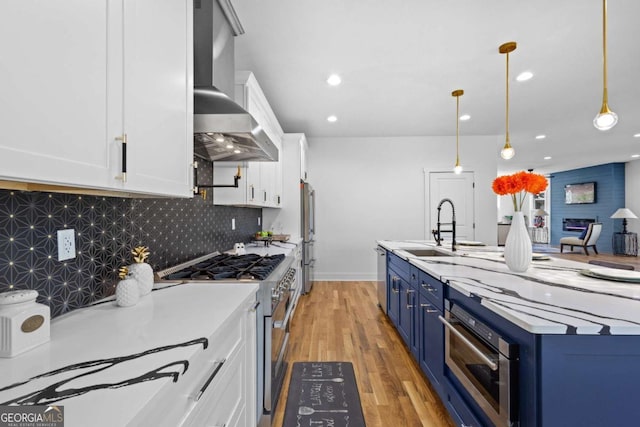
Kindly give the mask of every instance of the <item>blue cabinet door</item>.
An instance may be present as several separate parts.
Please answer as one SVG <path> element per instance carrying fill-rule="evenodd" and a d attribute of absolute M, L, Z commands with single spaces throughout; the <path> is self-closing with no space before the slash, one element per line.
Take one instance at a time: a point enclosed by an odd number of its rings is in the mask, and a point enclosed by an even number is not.
<path fill-rule="evenodd" d="M 387 274 L 387 298 L 388 310 L 387 314 L 390 319 L 397 329 L 399 322 L 400 296 L 399 298 L 400 292 L 399 288 L 400 276 L 392 269 L 388 267 Z"/>
<path fill-rule="evenodd" d="M 414 310 L 413 308 L 415 304 L 415 291 L 406 280 L 401 277 L 398 279 L 399 298 L 398 331 L 405 342 L 411 349 L 412 345 L 412 339 L 414 335 L 413 331 L 414 327 Z"/>
<path fill-rule="evenodd" d="M 421 368 L 431 383 L 433 387 L 441 397 L 444 395 L 442 383 L 443 379 L 444 359 L 444 331 L 443 326 L 438 317 L 442 315 L 441 311 L 437 309 L 431 301 L 421 294 L 419 298 L 420 303 L 418 308 L 419 318 L 419 328 L 420 352 L 419 361 Z"/>

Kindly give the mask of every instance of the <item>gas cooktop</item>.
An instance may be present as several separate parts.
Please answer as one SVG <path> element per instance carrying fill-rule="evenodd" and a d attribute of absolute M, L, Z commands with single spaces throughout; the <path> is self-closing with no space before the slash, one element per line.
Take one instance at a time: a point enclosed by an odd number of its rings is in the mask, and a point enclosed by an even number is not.
<path fill-rule="evenodd" d="M 217 254 L 213 254 L 209 257 L 202 257 L 189 263 L 182 264 L 167 270 L 159 275 L 162 280 L 265 280 L 284 259 L 285 255 L 281 254 L 268 256 L 262 256 L 254 254 L 237 255 Z"/>

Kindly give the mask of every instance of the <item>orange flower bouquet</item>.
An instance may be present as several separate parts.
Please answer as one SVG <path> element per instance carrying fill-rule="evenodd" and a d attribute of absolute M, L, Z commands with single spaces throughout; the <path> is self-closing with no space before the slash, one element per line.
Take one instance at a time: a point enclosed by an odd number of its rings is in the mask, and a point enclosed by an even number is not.
<path fill-rule="evenodd" d="M 548 183 L 545 177 L 539 174 L 530 173 L 522 171 L 509 175 L 500 176 L 493 180 L 492 188 L 495 193 L 499 195 L 504 195 L 511 194 L 515 212 L 521 211 L 523 203 L 526 197 L 526 193 L 537 194 L 543 191 L 547 188 Z"/>

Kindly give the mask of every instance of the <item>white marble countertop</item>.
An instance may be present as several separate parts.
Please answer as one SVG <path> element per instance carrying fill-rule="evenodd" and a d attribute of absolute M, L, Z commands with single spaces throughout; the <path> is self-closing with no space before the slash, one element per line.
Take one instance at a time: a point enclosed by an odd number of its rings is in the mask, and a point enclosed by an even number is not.
<path fill-rule="evenodd" d="M 589 264 L 565 260 L 551 257 L 547 260 L 533 261 L 526 273 L 514 273 L 507 269 L 502 256 L 502 247 L 458 247 L 456 252 L 450 252 L 450 245 L 438 248 L 455 256 L 416 257 L 402 249 L 425 248 L 435 248 L 435 242 L 417 241 L 378 241 L 379 244 L 465 295 L 479 297 L 482 305 L 511 322 L 532 333 L 545 334 L 640 335 L 640 284 L 602 280 L 584 276 L 579 271 L 597 267 Z"/>
<path fill-rule="evenodd" d="M 0 359 L 0 405 L 16 404 L 63 405 L 65 410 L 65 425 L 69 427 L 84 426 L 127 426 L 138 412 L 174 383 L 166 373 L 177 373 L 178 382 L 185 375 L 183 363 L 194 359 L 204 351 L 204 340 L 208 339 L 240 305 L 254 299 L 258 287 L 256 283 L 232 284 L 191 283 L 157 288 L 133 307 L 119 308 L 111 298 L 59 317 L 51 322 L 51 341 L 10 359 Z M 209 341 L 207 346 L 216 346 Z"/>

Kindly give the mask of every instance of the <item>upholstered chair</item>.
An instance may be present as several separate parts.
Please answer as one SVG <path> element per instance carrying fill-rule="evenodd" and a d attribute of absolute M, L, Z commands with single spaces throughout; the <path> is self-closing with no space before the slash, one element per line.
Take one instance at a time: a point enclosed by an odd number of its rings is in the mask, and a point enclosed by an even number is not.
<path fill-rule="evenodd" d="M 560 239 L 560 249 L 562 254 L 564 246 L 570 246 L 571 250 L 576 246 L 582 247 L 586 255 L 589 255 L 587 247 L 593 247 L 594 252 L 598 254 L 596 243 L 601 233 L 602 227 L 602 223 L 591 223 L 585 231 L 580 237 L 564 237 Z"/>

